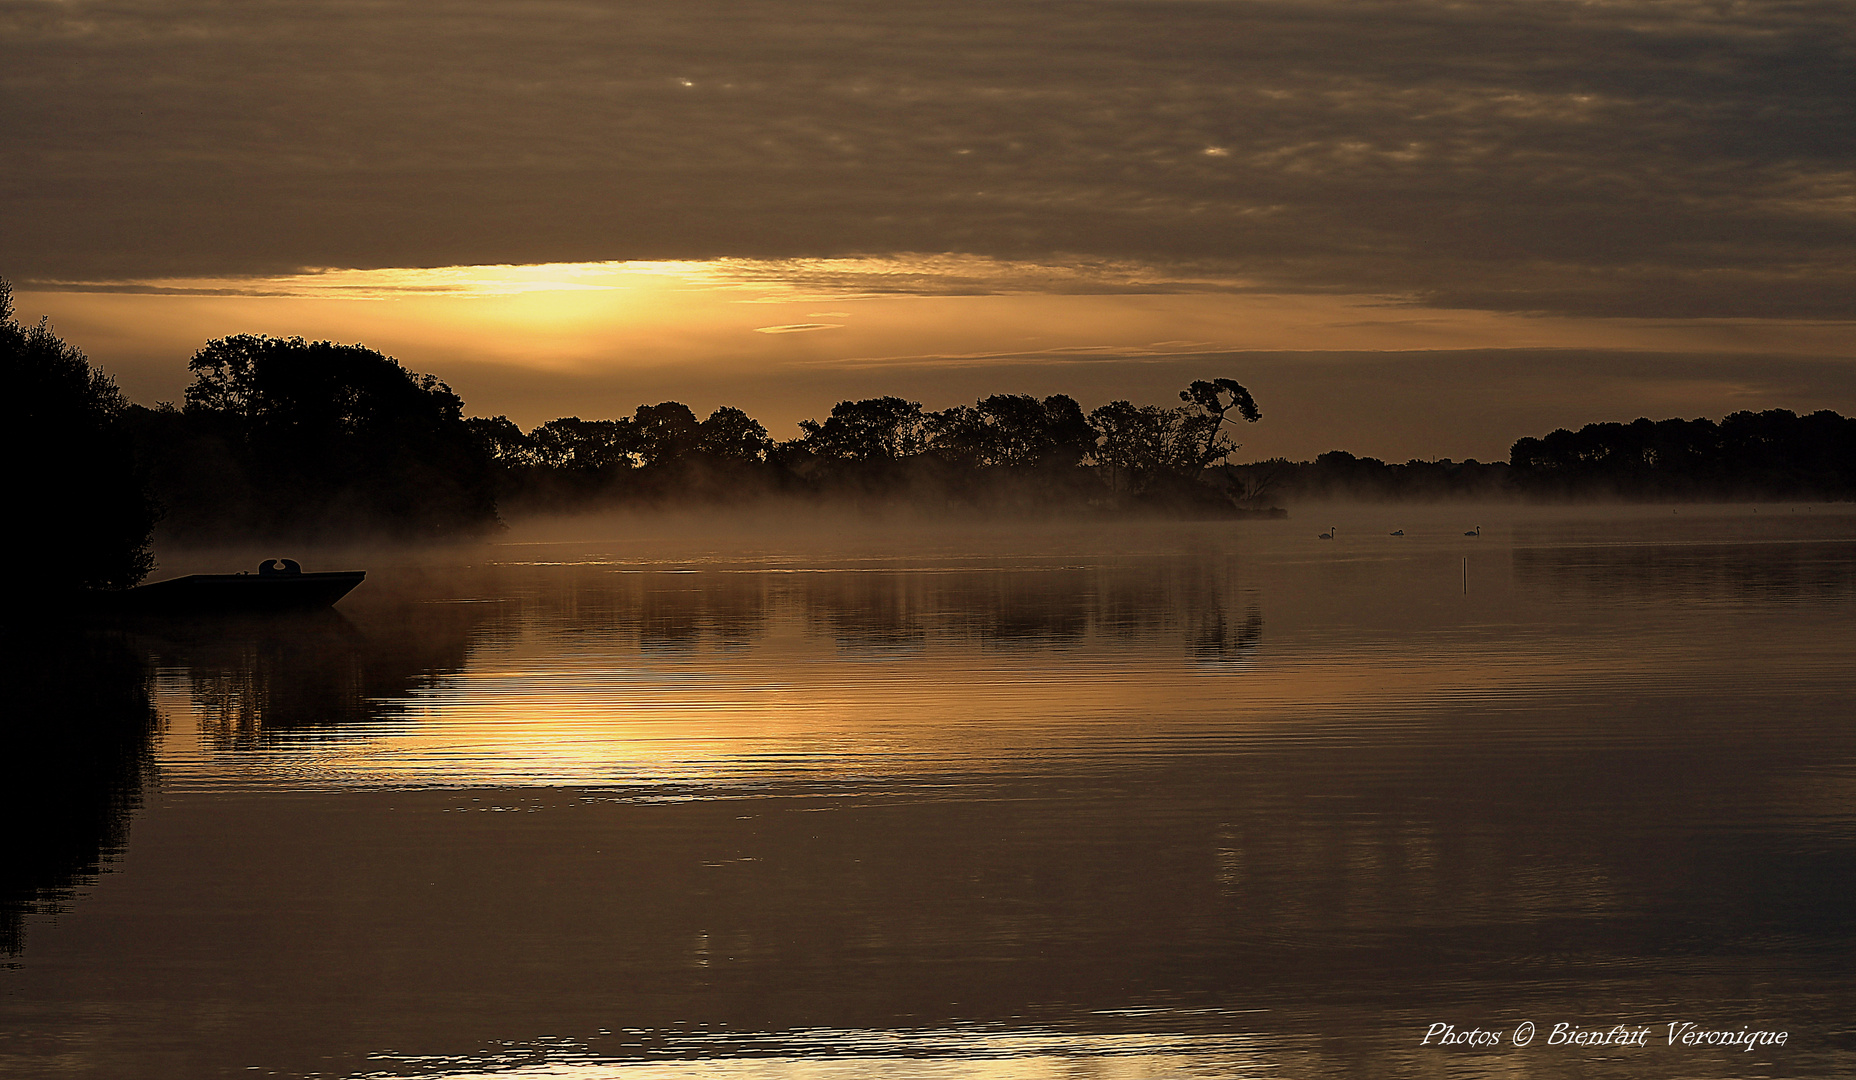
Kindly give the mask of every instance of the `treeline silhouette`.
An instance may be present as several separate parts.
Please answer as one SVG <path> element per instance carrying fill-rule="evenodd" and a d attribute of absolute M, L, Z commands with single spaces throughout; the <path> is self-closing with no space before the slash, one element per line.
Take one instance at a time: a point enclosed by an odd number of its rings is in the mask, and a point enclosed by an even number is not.
<path fill-rule="evenodd" d="M 1179 395 L 1185 404 L 1171 408 L 1115 401 L 1087 413 L 1069 396 L 996 395 L 936 412 L 896 396 L 839 402 L 824 421 L 802 420 L 800 437 L 776 443 L 761 424 L 736 407 L 722 407 L 703 420 L 678 401 L 638 407 L 632 417 L 598 420 L 565 417 L 523 431 L 505 417 L 466 420 L 494 467 L 498 505 L 512 513 L 581 509 L 591 505 L 661 505 L 775 495 L 993 509 L 1078 508 L 1234 515 L 1257 509 L 1256 500 L 1205 472 L 1205 467 L 1235 450 L 1224 425 L 1261 418 L 1251 394 L 1232 379 L 1196 381 Z"/>
<path fill-rule="evenodd" d="M 1230 477 L 1229 485 L 1284 501 L 1346 499 L 1389 501 L 1455 499 L 1697 501 L 1844 500 L 1856 498 L 1856 420 L 1825 410 L 1801 417 L 1786 409 L 1735 412 L 1718 423 L 1707 419 L 1592 423 L 1575 432 L 1563 428 L 1541 438 L 1524 437 L 1513 444 L 1508 462 L 1435 460 L 1391 463 L 1334 449 L 1307 463 L 1276 459 L 1216 469 Z"/>
<path fill-rule="evenodd" d="M 904 505 L 929 511 L 1147 513 L 1201 518 L 1283 513 L 1275 503 L 1311 499 L 1849 499 L 1856 496 L 1856 422 L 1833 413 L 1739 412 L 1723 419 L 1595 424 L 1516 442 L 1508 462 L 1386 462 L 1335 450 L 1308 462 L 1272 460 L 1232 465 L 1231 429 L 1262 416 L 1249 390 L 1230 378 L 1194 381 L 1171 407 L 1114 401 L 1087 412 L 1068 395 L 997 394 L 936 412 L 895 395 L 838 403 L 823 420 L 803 420 L 797 438 L 780 442 L 743 409 L 725 405 L 703 419 L 679 401 L 640 406 L 627 418 L 558 418 L 525 430 L 505 417 L 469 417 L 451 388 L 365 346 L 246 334 L 210 341 L 189 360 L 192 381 L 180 406 L 136 407 L 44 322 L 26 327 L 14 319 L 10 289 L 0 280 L 0 363 L 15 394 L 15 423 L 4 427 L 14 469 L 15 528 L 6 536 L 13 565 L 34 567 L 22 592 L 126 587 L 147 574 L 156 520 L 164 536 L 188 541 L 435 539 L 486 535 L 508 516 L 614 507 L 731 506 L 771 497 L 860 505 Z"/>
<path fill-rule="evenodd" d="M 1848 500 L 1856 496 L 1856 420 L 1825 410 L 1800 417 L 1789 410 L 1737 411 L 1717 424 L 1707 419 L 1590 423 L 1576 432 L 1560 429 L 1542 438 L 1522 438 L 1513 445 L 1510 460 L 1513 486 L 1521 493 L 1538 498 L 1613 498 L 1702 501 L 1792 499 Z"/>

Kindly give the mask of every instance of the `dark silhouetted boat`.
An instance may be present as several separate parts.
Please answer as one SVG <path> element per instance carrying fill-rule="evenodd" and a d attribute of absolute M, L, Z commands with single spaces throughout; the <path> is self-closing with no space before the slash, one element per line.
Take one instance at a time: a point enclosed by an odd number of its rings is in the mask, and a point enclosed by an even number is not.
<path fill-rule="evenodd" d="M 106 606 L 116 611 L 161 613 L 270 612 L 311 610 L 331 607 L 365 579 L 365 571 L 304 572 L 294 559 L 264 560 L 257 573 L 221 574 L 197 574 L 150 583 L 107 597 Z"/>

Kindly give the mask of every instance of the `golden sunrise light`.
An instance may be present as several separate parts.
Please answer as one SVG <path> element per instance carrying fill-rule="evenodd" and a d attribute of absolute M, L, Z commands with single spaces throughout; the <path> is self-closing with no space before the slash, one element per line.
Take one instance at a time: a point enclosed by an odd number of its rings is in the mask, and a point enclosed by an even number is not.
<path fill-rule="evenodd" d="M 84 285 L 84 291 L 22 292 L 20 303 L 57 312 L 56 325 L 84 341 L 133 396 L 174 401 L 187 378 L 183 359 L 210 338 L 251 331 L 369 344 L 452 383 L 473 413 L 503 412 L 525 425 L 671 398 L 702 405 L 749 404 L 776 430 L 826 411 L 839 396 L 894 390 L 942 407 L 991 392 L 1079 390 L 1086 396 L 1165 400 L 1174 381 L 1215 370 L 1252 370 L 1272 403 L 1292 417 L 1327 410 L 1323 421 L 1258 429 L 1251 443 L 1259 454 L 1311 454 L 1342 444 L 1346 424 L 1364 424 L 1386 456 L 1500 456 L 1519 411 L 1551 418 L 1627 398 L 1639 411 L 1706 415 L 1756 403 L 1773 392 L 1759 368 L 1722 378 L 1720 365 L 1746 355 L 1823 367 L 1829 400 L 1841 401 L 1842 357 L 1856 323 L 1787 318 L 1634 318 L 1510 313 L 1429 306 L 1410 296 L 1271 292 L 1242 279 L 1170 275 L 1163 267 L 1097 262 L 1063 265 L 968 257 L 892 256 L 887 258 L 593 263 L 324 271 L 263 278 L 178 278 Z M 1627 391 L 1612 377 L 1542 398 L 1529 386 L 1553 352 L 1718 358 L 1706 374 L 1633 375 Z M 1402 362 L 1427 386 L 1430 403 L 1406 413 L 1396 436 L 1358 409 L 1377 400 L 1334 400 L 1329 378 L 1367 379 Z M 1495 354 L 1475 365 L 1485 387 L 1509 387 L 1516 398 L 1491 420 L 1462 420 L 1468 388 L 1423 373 L 1424 364 L 1478 350 Z"/>
<path fill-rule="evenodd" d="M 1839 1080 L 1856 1075 L 1856 725 L 1856 5 L 1827 0 L 0 0 L 0 367 L 8 587 L 0 660 L 0 1076 L 81 1080 L 1187 1080 Z"/>

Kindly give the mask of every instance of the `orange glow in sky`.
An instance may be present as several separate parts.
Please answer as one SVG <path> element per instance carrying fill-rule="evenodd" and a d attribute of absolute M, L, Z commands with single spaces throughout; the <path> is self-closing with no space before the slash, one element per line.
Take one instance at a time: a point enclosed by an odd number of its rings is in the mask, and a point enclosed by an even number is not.
<path fill-rule="evenodd" d="M 21 315 L 45 313 L 138 401 L 179 400 L 187 380 L 185 360 L 207 340 L 241 332 L 365 343 L 452 383 L 474 415 L 506 414 L 526 427 L 562 415 L 610 416 L 662 399 L 684 400 L 702 412 L 726 403 L 744 408 L 782 439 L 797 420 L 823 414 L 839 399 L 897 392 L 938 409 L 988 393 L 1070 393 L 1089 407 L 1112 398 L 1165 402 L 1188 378 L 1230 373 L 1251 384 L 1270 415 L 1305 413 L 1298 432 L 1259 426 L 1249 446 L 1261 454 L 1308 455 L 1351 442 L 1363 452 L 1392 456 L 1501 456 L 1508 442 L 1544 422 L 1487 411 L 1489 397 L 1530 376 L 1526 350 L 1593 350 L 1698 356 L 1755 354 L 1831 361 L 1851 353 L 1856 323 L 1791 319 L 1661 319 L 1546 316 L 1423 307 L 1400 297 L 1255 291 L 1243 280 L 1185 278 L 1134 265 L 1058 266 L 948 256 L 833 260 L 588 263 L 329 271 L 260 279 L 178 279 L 92 284 L 83 291 L 21 293 Z M 1383 379 L 1386 359 L 1460 355 L 1465 350 L 1508 350 L 1510 365 L 1485 364 L 1481 392 L 1453 400 L 1447 375 L 1427 395 L 1439 414 L 1427 422 L 1418 403 L 1403 409 L 1421 434 L 1398 447 L 1373 444 L 1371 414 L 1386 404 L 1383 391 L 1349 402 L 1349 424 L 1310 431 L 1309 419 L 1341 417 L 1323 379 Z M 1620 383 L 1585 382 L 1583 415 L 1567 400 L 1567 423 L 1610 418 L 1602 404 L 1613 398 L 1630 414 L 1718 415 L 1739 407 L 1771 407 L 1756 381 L 1679 373 Z M 1525 399 L 1538 412 L 1558 405 L 1554 388 L 1530 385 Z M 1486 433 L 1460 417 L 1478 408 L 1488 416 Z M 1348 364 L 1322 353 L 1360 353 Z"/>

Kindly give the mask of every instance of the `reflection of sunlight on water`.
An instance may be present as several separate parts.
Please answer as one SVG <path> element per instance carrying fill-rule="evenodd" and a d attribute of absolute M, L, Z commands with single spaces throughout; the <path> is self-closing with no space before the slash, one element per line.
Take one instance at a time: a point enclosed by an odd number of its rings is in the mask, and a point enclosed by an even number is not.
<path fill-rule="evenodd" d="M 945 1080 L 1157 1080 L 1168 1077 L 1222 1077 L 1281 1074 L 1280 1053 L 1265 1053 L 1257 1039 L 1241 1035 L 1043 1033 L 966 1030 L 912 1032 L 819 1030 L 756 1045 L 751 1056 L 706 1057 L 696 1060 L 613 1060 L 576 1045 L 547 1046 L 472 1059 L 377 1055 L 375 1059 L 429 1080 L 472 1080 L 510 1077 L 525 1080 L 842 1080 L 849 1078 Z M 677 1049 L 690 1054 L 713 1052 L 712 1042 L 740 1044 L 740 1037 L 692 1038 L 677 1040 Z"/>
<path fill-rule="evenodd" d="M 918 553 L 764 551 L 748 559 L 673 543 L 677 556 L 616 545 L 555 546 L 546 560 L 491 561 L 463 587 L 499 598 L 494 610 L 412 606 L 438 620 L 363 632 L 338 619 L 315 640 L 335 660 L 319 666 L 307 639 L 283 638 L 187 667 L 170 663 L 156 689 L 165 734 L 157 750 L 165 783 L 184 786 L 436 787 L 526 785 L 695 786 L 798 781 L 865 784 L 1014 771 L 1025 760 L 1065 766 L 1184 753 L 1240 753 L 1272 739 L 1346 744 L 1375 732 L 1425 725 L 1434 711 L 1465 706 L 1503 714 L 1574 694 L 1658 694 L 1744 687 L 1747 665 L 1814 679 L 1840 644 L 1834 635 L 1797 635 L 1768 597 L 1841 597 L 1811 584 L 1848 563 L 1847 544 L 1669 553 L 1648 561 L 1631 545 L 1663 524 L 1610 530 L 1625 549 L 1514 548 L 1489 536 L 1468 544 L 1452 532 L 1393 546 L 1377 536 L 1324 545 L 1276 533 L 1077 532 L 1057 558 L 990 552 L 965 533 L 922 539 Z M 426 638 L 455 643 L 408 659 L 393 679 L 367 675 L 383 650 Z M 1589 542 L 1593 526 L 1569 526 L 1549 540 Z M 1476 551 L 1470 591 L 1460 585 L 1465 549 Z M 1173 544 L 1173 555 L 1126 554 Z"/>
<path fill-rule="evenodd" d="M 10 993 L 20 1075 L 197 1075 L 257 1065 L 281 1074 L 590 1080 L 1351 1076 L 1845 1076 L 1851 876 L 1850 528 L 1812 543 L 1640 544 L 1662 533 L 1598 517 L 1513 543 L 1491 515 L 1473 542 L 1448 520 L 1394 542 L 1346 528 L 1342 538 L 1182 543 L 1180 555 L 1087 535 L 1042 565 L 972 548 L 892 566 L 772 553 L 744 571 L 673 538 L 657 562 L 620 543 L 523 562 L 426 567 L 425 586 L 301 621 L 144 627 L 162 728 L 157 775 L 123 864 L 41 932 Z M 1417 1050 L 1428 1023 L 1529 1015 L 1604 1027 L 1671 1009 L 1791 1028 L 1789 1058 Z"/>
<path fill-rule="evenodd" d="M 472 668 L 414 693 L 396 716 L 304 732 L 284 732 L 231 749 L 201 735 L 211 727 L 202 703 L 168 677 L 156 696 L 167 734 L 159 755 L 169 785 L 423 786 L 735 784 L 788 780 L 868 780 L 1016 769 L 1028 755 L 1049 763 L 1240 749 L 1250 738 L 1353 739 L 1427 704 L 1512 699 L 1532 692 L 1607 685 L 1671 659 L 1649 649 L 1626 655 L 1518 654 L 1509 647 L 1463 648 L 1446 657 L 1393 649 L 1313 653 L 1245 666 L 1196 664 L 1178 651 L 1028 648 L 1016 654 L 930 646 L 895 657 L 847 658 L 823 647 L 806 652 L 765 646 L 667 659 L 592 651 L 478 656 Z"/>
<path fill-rule="evenodd" d="M 1189 752 L 1237 752 L 1250 739 L 1352 740 L 1424 705 L 1480 700 L 1513 704 L 1531 692 L 1603 686 L 1655 667 L 1657 651 L 1606 659 L 1537 654 L 1523 660 L 1490 648 L 1414 663 L 1410 655 L 1314 655 L 1255 670 L 1206 670 L 1178 657 L 1011 661 L 988 657 L 909 657 L 904 661 L 814 661 L 766 671 L 747 660 L 717 671 L 713 661 L 620 670 L 513 670 L 501 663 L 443 678 L 393 718 L 310 733 L 286 733 L 229 751 L 201 738 L 200 706 L 165 680 L 158 699 L 167 728 L 160 766 L 170 785 L 283 785 L 319 787 L 457 787 L 467 785 L 703 785 L 806 779 L 900 779 L 1021 769 L 1028 756 L 1051 765 Z"/>

